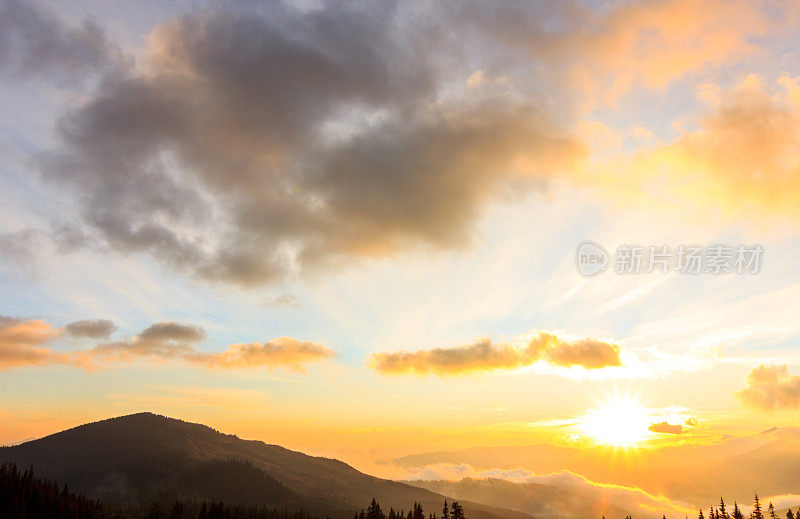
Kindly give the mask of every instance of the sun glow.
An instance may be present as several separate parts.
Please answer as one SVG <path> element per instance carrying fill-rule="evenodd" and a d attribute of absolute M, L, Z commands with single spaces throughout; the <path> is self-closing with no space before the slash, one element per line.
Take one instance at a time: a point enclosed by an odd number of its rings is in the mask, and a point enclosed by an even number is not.
<path fill-rule="evenodd" d="M 646 438 L 649 433 L 648 429 L 651 421 L 650 411 L 639 402 L 630 398 L 616 398 L 606 402 L 598 408 L 588 411 L 581 421 L 581 428 L 596 441 L 601 444 L 619 447 L 632 447 Z"/>

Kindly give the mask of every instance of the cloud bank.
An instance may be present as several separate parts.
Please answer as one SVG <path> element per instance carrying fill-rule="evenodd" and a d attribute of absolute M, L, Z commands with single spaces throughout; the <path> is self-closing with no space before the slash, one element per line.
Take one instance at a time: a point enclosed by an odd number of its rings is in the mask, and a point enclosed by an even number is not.
<path fill-rule="evenodd" d="M 606 484 L 590 480 L 584 476 L 567 470 L 550 474 L 538 474 L 522 468 L 509 470 L 499 468 L 477 469 L 468 464 L 451 464 L 444 463 L 425 466 L 415 470 L 405 479 L 412 480 L 418 479 L 427 480 L 460 480 L 464 478 L 482 479 L 495 478 L 522 484 L 533 483 L 570 491 L 584 499 L 598 503 L 610 503 L 616 508 L 626 510 L 634 514 L 650 518 L 659 518 L 664 514 L 683 515 L 697 512 L 693 506 L 678 501 L 674 501 L 662 495 L 655 495 L 638 488 L 612 484 Z"/>
<path fill-rule="evenodd" d="M 215 369 L 285 369 L 302 372 L 307 364 L 337 357 L 336 353 L 324 345 L 288 337 L 281 337 L 260 343 L 236 343 L 219 352 L 207 352 L 196 347 L 206 338 L 205 330 L 198 326 L 168 321 L 154 323 L 139 333 L 125 340 L 100 343 L 90 347 L 66 350 L 55 350 L 46 345 L 65 335 L 78 339 L 105 339 L 117 328 L 113 322 L 105 319 L 77 321 L 69 324 L 62 329 L 40 320 L 29 320 L 0 316 L 0 370 L 37 365 L 72 365 L 91 370 L 108 367 L 118 363 L 129 363 L 139 360 L 160 362 L 180 361 Z"/>
<path fill-rule="evenodd" d="M 397 374 L 406 373 L 452 375 L 467 373 L 519 368 L 531 365 L 539 361 L 544 361 L 554 366 L 565 367 L 580 366 L 587 369 L 595 369 L 622 365 L 619 345 L 590 338 L 579 340 L 567 340 L 546 332 L 541 332 L 534 336 L 522 347 L 506 343 L 496 343 L 486 337 L 470 344 L 449 348 L 435 348 L 427 350 L 373 353 L 368 360 L 368 365 L 377 371 L 386 374 Z"/>

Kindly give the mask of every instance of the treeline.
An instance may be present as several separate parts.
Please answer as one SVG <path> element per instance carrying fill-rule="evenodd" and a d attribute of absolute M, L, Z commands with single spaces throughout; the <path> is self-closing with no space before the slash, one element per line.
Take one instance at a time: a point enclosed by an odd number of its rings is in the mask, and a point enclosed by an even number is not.
<path fill-rule="evenodd" d="M 735 500 L 733 510 L 729 511 L 725 504 L 724 499 L 721 498 L 719 507 L 709 509 L 708 519 L 746 519 Z M 764 512 L 758 495 L 756 494 L 754 500 L 753 509 L 747 517 L 750 519 L 779 519 L 776 514 L 773 504 L 769 502 L 766 513 Z M 796 514 L 789 508 L 786 513 L 786 519 L 793 519 L 800 518 L 800 508 Z M 701 509 L 698 514 L 698 519 L 706 519 Z"/>
<path fill-rule="evenodd" d="M 465 519 L 463 508 L 457 501 L 453 501 L 450 506 L 445 499 L 440 518 L 438 518 L 435 512 L 426 517 L 422 505 L 416 501 L 407 513 L 402 510 L 396 511 L 390 507 L 388 514 L 383 510 L 374 497 L 366 510 L 363 509 L 354 515 L 354 519 L 461 519 Z"/>
<path fill-rule="evenodd" d="M 227 505 L 223 502 L 215 502 L 189 503 L 178 501 L 170 507 L 166 507 L 156 504 L 144 515 L 143 519 L 316 519 L 303 511 L 292 512 L 264 507 L 246 507 Z"/>
<path fill-rule="evenodd" d="M 100 503 L 70 492 L 66 485 L 62 489 L 54 482 L 35 478 L 31 469 L 20 473 L 15 464 L 3 463 L 0 466 L 0 516 L 4 519 L 105 519 L 109 517 L 104 511 Z"/>
<path fill-rule="evenodd" d="M 141 510 L 122 512 L 106 507 L 99 501 L 89 499 L 81 495 L 70 492 L 67 486 L 60 487 L 57 483 L 36 478 L 31 469 L 21 472 L 14 463 L 1 463 L 0 468 L 0 518 L 5 519 L 316 519 L 304 511 L 292 512 L 264 507 L 248 506 L 233 506 L 220 502 L 193 502 L 177 501 L 170 505 L 155 504 L 143 506 Z"/>
<path fill-rule="evenodd" d="M 758 495 L 756 493 L 752 510 L 746 517 L 739 507 L 735 500 L 732 510 L 726 505 L 722 497 L 718 507 L 710 507 L 707 517 L 701 508 L 698 512 L 698 519 L 780 519 L 776 513 L 774 505 L 770 502 L 765 513 L 763 509 Z M 796 514 L 790 509 L 788 509 L 784 519 L 800 519 L 800 508 Z M 625 519 L 633 519 L 630 515 Z M 667 519 L 664 514 L 661 519 Z M 602 519 L 606 519 L 604 515 Z"/>

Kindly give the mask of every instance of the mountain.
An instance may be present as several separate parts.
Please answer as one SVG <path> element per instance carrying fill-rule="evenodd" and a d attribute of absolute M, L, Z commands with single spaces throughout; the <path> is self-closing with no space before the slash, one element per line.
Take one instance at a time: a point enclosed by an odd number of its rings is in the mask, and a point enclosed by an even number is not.
<path fill-rule="evenodd" d="M 311 456 L 259 441 L 250 441 L 216 431 L 206 426 L 148 413 L 140 413 L 88 424 L 15 446 L 0 448 L 0 461 L 11 461 L 22 467 L 33 467 L 38 476 L 69 485 L 71 490 L 119 507 L 131 507 L 155 501 L 169 502 L 177 499 L 220 500 L 237 505 L 257 505 L 292 510 L 303 509 L 317 516 L 350 519 L 355 511 L 366 507 L 374 496 L 384 507 L 408 510 L 416 500 L 428 511 L 439 511 L 445 497 L 428 490 L 367 475 L 338 460 Z M 468 519 L 531 519 L 527 514 L 464 501 L 463 505 Z"/>
<path fill-rule="evenodd" d="M 460 500 L 469 500 L 491 505 L 508 507 L 528 513 L 540 519 L 585 518 L 614 517 L 619 518 L 630 516 L 630 512 L 601 499 L 593 499 L 577 491 L 536 483 L 516 483 L 500 479 L 491 478 L 483 479 L 465 478 L 459 481 L 450 481 L 436 480 L 432 481 L 416 480 L 409 483 Z"/>

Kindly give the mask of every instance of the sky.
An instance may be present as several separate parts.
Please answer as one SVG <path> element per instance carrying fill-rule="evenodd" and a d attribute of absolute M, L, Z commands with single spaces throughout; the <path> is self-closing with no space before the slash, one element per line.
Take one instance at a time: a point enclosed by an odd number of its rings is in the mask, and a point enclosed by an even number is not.
<path fill-rule="evenodd" d="M 315 454 L 335 456 L 379 476 L 406 477 L 395 457 L 428 451 L 543 443 L 588 448 L 604 445 L 651 449 L 672 445 L 711 445 L 725 438 L 796 424 L 800 407 L 800 211 L 800 32 L 800 8 L 792 1 L 662 0 L 631 2 L 240 2 L 1 2 L 0 7 L 0 443 L 18 442 L 98 419 L 141 411 L 155 412 Z M 604 269 L 586 276 L 578 251 L 587 242 L 608 261 Z M 700 251 L 699 272 L 682 269 L 680 259 L 691 249 Z M 651 245 L 669 260 L 647 273 Z M 639 273 L 625 259 L 626 251 L 642 261 Z"/>

